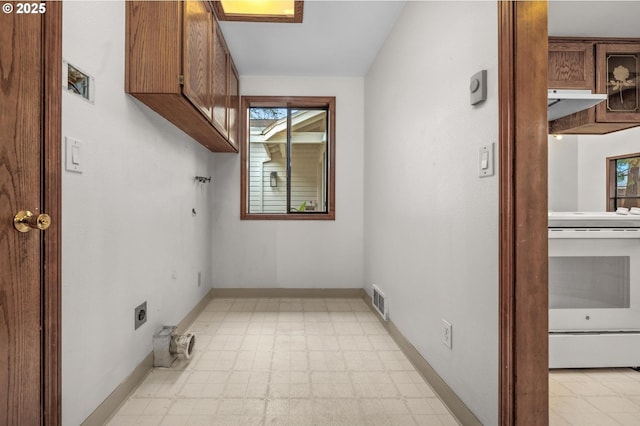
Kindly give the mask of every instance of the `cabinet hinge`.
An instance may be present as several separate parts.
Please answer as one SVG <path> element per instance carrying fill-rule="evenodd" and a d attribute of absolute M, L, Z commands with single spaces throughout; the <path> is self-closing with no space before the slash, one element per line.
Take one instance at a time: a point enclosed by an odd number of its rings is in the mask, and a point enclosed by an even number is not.
<path fill-rule="evenodd" d="M 182 87 L 184 84 L 184 75 L 180 75 L 179 78 L 179 83 Z"/>

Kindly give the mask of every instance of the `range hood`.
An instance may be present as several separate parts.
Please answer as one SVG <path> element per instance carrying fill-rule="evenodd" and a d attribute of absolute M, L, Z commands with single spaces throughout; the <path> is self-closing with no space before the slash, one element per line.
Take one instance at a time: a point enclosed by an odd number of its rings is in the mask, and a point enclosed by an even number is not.
<path fill-rule="evenodd" d="M 607 94 L 594 94 L 589 90 L 559 89 L 548 89 L 548 120 L 550 121 L 590 108 L 603 101 L 607 98 Z"/>

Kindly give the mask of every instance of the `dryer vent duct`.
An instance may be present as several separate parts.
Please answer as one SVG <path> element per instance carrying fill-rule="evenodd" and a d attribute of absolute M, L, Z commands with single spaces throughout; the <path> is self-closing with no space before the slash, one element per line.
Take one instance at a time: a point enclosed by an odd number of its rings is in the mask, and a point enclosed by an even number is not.
<path fill-rule="evenodd" d="M 170 367 L 176 358 L 179 356 L 184 359 L 190 359 L 193 353 L 195 342 L 195 334 L 191 332 L 181 335 L 173 334 L 177 326 L 164 326 L 160 331 L 153 336 L 154 362 L 154 367 Z"/>

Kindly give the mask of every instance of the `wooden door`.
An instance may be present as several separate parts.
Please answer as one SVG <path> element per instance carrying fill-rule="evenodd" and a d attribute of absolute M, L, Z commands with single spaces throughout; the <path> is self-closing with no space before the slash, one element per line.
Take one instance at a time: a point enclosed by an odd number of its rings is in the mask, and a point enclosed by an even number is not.
<path fill-rule="evenodd" d="M 237 149 L 239 147 L 240 129 L 240 104 L 239 81 L 239 75 L 230 57 L 229 59 L 229 93 L 228 98 L 229 102 L 228 111 L 228 137 L 229 143 Z"/>
<path fill-rule="evenodd" d="M 228 69 L 229 54 L 222 33 L 218 24 L 214 21 L 213 41 L 213 123 L 216 128 L 224 138 L 228 138 Z"/>
<path fill-rule="evenodd" d="M 183 68 L 184 82 L 183 93 L 211 122 L 213 112 L 211 82 L 211 40 L 213 36 L 213 15 L 204 1 L 184 1 L 183 25 Z"/>
<path fill-rule="evenodd" d="M 61 11 L 60 4 L 46 3 L 46 13 L 18 13 L 18 3 L 5 3 L 0 18 L 0 424 L 15 425 L 60 424 L 59 337 L 59 270 L 60 104 L 61 52 L 60 45 Z M 28 210 L 38 214 L 47 210 L 55 224 L 46 231 L 33 230 L 22 234 L 13 227 L 13 216 L 21 210 Z"/>
<path fill-rule="evenodd" d="M 640 43 L 598 43 L 596 49 L 596 81 L 597 93 L 608 93 L 607 99 L 596 106 L 596 116 L 598 122 L 636 123 L 640 122 L 640 85 L 637 80 L 640 75 Z"/>
<path fill-rule="evenodd" d="M 551 89 L 572 89 L 595 90 L 594 42 L 549 42 L 548 52 L 548 87 Z"/>

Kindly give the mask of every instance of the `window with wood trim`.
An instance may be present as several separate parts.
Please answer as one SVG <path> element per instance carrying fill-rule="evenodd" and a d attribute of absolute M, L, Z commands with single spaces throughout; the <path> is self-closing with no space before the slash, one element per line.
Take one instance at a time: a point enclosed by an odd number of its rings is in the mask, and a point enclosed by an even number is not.
<path fill-rule="evenodd" d="M 264 0 L 260 1 L 250 0 L 214 0 L 213 5 L 218 21 L 225 21 L 263 22 L 284 23 L 303 23 L 303 0 Z"/>
<path fill-rule="evenodd" d="M 607 158 L 607 211 L 614 211 L 619 207 L 631 208 L 632 207 L 640 207 L 640 153 L 626 155 Z"/>
<path fill-rule="evenodd" d="M 326 220 L 335 220 L 335 97 L 260 97 L 246 96 L 241 98 L 244 129 L 241 150 L 241 219 Z"/>

